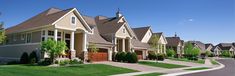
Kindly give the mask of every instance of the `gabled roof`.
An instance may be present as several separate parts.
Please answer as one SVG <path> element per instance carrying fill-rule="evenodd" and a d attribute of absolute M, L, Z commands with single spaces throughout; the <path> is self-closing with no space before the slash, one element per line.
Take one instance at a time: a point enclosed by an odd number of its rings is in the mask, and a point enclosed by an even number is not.
<path fill-rule="evenodd" d="M 205 44 L 200 41 L 187 41 L 193 44 L 194 45 L 198 46 L 199 48 L 200 49 L 202 50 L 200 51 L 205 51 L 206 47 L 205 48 Z"/>
<path fill-rule="evenodd" d="M 107 41 L 102 37 L 100 36 L 97 26 L 95 22 L 95 19 L 92 17 L 87 16 L 83 16 L 84 19 L 90 27 L 94 30 L 93 34 L 88 34 L 88 40 L 90 43 L 101 44 L 111 45 L 113 44 Z"/>
<path fill-rule="evenodd" d="M 183 40 L 180 40 L 180 37 L 166 37 L 167 42 L 168 42 L 167 46 L 177 46 L 182 42 L 183 44 Z"/>
<path fill-rule="evenodd" d="M 156 33 L 153 33 L 153 35 L 155 35 L 159 37 L 161 37 L 163 33 L 164 32 L 160 32 Z"/>
<path fill-rule="evenodd" d="M 143 39 L 146 34 L 149 29 L 150 31 L 150 26 L 146 26 L 148 27 L 144 27 L 132 28 L 132 29 L 135 33 L 138 39 L 141 40 Z"/>
<path fill-rule="evenodd" d="M 213 44 L 209 43 L 207 44 L 205 44 L 205 49 L 206 49 L 211 46 L 214 47 Z"/>
<path fill-rule="evenodd" d="M 131 39 L 131 42 L 134 47 L 134 49 L 146 49 L 150 48 L 150 45 L 146 43 L 143 43 L 136 39 Z"/>
<path fill-rule="evenodd" d="M 223 50 L 230 50 L 231 48 L 235 48 L 234 47 L 232 43 L 221 43 L 216 46 L 218 46 Z"/>
<path fill-rule="evenodd" d="M 217 47 L 221 52 L 223 50 L 218 46 L 214 46 L 211 51 L 214 52 L 214 51 Z"/>
<path fill-rule="evenodd" d="M 61 10 L 57 8 L 51 8 L 47 10 L 27 20 L 17 25 L 6 29 L 6 33 L 9 34 L 9 33 L 13 33 L 28 29 L 38 27 L 52 24 L 54 22 L 70 11 L 74 8 L 67 9 L 65 10 Z"/>

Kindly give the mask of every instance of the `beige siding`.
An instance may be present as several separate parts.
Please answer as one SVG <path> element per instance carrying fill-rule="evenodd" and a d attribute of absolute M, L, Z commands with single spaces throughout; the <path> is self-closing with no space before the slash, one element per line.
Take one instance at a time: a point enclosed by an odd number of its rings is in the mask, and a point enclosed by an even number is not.
<path fill-rule="evenodd" d="M 161 36 L 159 40 L 159 43 L 162 44 L 167 44 L 167 43 L 164 36 Z"/>
<path fill-rule="evenodd" d="M 142 40 L 141 41 L 141 42 L 146 43 L 148 43 L 149 39 L 151 38 L 152 34 L 151 30 L 149 29 L 146 33 Z"/>
<path fill-rule="evenodd" d="M 38 51 L 39 47 L 40 49 L 40 44 L 38 43 L 39 44 L 34 43 L 36 44 L 31 44 L 17 45 L 4 46 L 0 46 L 0 57 L 8 58 L 13 59 L 19 59 L 23 53 L 23 52 L 27 52 L 29 54 L 33 51 Z"/>
<path fill-rule="evenodd" d="M 64 17 L 56 23 L 56 27 L 67 29 L 74 29 L 78 28 L 81 29 L 86 30 L 82 23 L 81 24 L 81 19 L 80 21 L 79 17 L 78 17 L 73 13 L 75 12 L 72 12 L 70 13 Z M 73 25 L 71 22 L 71 17 L 72 17 L 75 16 L 76 18 L 76 22 L 75 20 L 76 24 L 77 25 Z"/>
<path fill-rule="evenodd" d="M 125 26 L 122 26 L 116 33 L 116 37 L 122 38 L 126 38 L 131 36 L 130 35 L 128 31 Z M 125 33 L 123 33 L 123 29 L 125 29 Z"/>

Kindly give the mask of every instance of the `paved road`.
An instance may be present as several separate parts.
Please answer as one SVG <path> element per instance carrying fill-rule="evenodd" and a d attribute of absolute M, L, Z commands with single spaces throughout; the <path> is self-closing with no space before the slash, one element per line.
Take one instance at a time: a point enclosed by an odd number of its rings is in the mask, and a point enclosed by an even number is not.
<path fill-rule="evenodd" d="M 217 61 L 219 61 L 219 62 L 225 65 L 225 67 L 221 69 L 212 71 L 204 72 L 190 74 L 182 75 L 183 76 L 235 76 L 235 60 L 233 59 L 222 59 Z"/>

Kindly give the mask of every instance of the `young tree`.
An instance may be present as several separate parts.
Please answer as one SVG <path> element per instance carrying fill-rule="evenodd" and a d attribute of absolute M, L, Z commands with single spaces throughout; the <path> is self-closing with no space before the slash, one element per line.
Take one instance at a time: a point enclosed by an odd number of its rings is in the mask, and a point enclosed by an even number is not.
<path fill-rule="evenodd" d="M 90 55 L 91 59 L 89 60 L 93 59 L 94 52 L 95 53 L 97 53 L 99 49 L 97 47 L 94 43 L 91 43 L 89 46 L 90 50 L 89 50 L 91 53 L 91 57 Z"/>
<path fill-rule="evenodd" d="M 63 41 L 57 41 L 50 39 L 47 40 L 42 42 L 41 43 L 41 49 L 44 53 L 45 52 L 49 53 L 51 61 L 54 63 L 56 57 L 58 57 L 58 55 L 62 54 L 64 51 L 68 49 L 65 42 Z"/>
<path fill-rule="evenodd" d="M 191 60 L 197 60 L 197 57 L 200 53 L 200 49 L 196 47 L 192 47 L 194 46 L 189 42 L 187 42 L 185 46 L 184 51 L 186 53 L 184 53 L 187 58 Z"/>
<path fill-rule="evenodd" d="M 152 35 L 151 39 L 150 39 L 149 43 L 151 47 L 151 48 L 155 53 L 155 55 L 158 48 L 158 44 L 159 46 L 158 42 L 160 38 L 158 35 Z"/>
<path fill-rule="evenodd" d="M 6 37 L 5 35 L 5 31 L 3 27 L 4 23 L 2 21 L 0 24 L 0 43 L 1 45 L 4 41 Z"/>
<path fill-rule="evenodd" d="M 172 49 L 167 49 L 167 51 L 166 52 L 168 57 L 174 57 L 176 54 L 174 50 Z"/>

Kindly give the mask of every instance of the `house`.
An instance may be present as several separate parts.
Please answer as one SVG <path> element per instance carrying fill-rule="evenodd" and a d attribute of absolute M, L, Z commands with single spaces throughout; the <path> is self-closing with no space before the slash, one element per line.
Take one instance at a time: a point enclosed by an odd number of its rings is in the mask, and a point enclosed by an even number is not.
<path fill-rule="evenodd" d="M 148 51 L 150 48 L 149 44 L 148 43 L 148 42 L 152 36 L 153 33 L 150 26 L 146 26 L 148 27 L 142 27 L 132 28 L 132 29 L 137 37 L 137 39 L 140 41 L 136 41 L 134 42 L 139 42 L 137 43 L 132 43 L 136 45 L 139 43 L 140 46 L 141 45 L 145 45 L 146 48 L 148 48 L 147 51 L 145 51 L 144 55 L 145 53 L 144 57 L 145 56 L 144 58 L 146 58 L 147 55 L 148 57 Z M 138 58 L 140 57 L 142 56 L 138 56 Z M 137 54 L 139 55 L 138 52 Z"/>
<path fill-rule="evenodd" d="M 205 44 L 200 41 L 187 41 L 189 42 L 195 47 L 199 48 L 201 53 L 205 53 L 206 52 L 206 48 Z"/>
<path fill-rule="evenodd" d="M 230 52 L 230 54 L 234 55 L 235 53 L 235 48 L 232 43 L 220 43 L 216 46 L 219 46 L 223 52 L 224 51 L 226 50 Z"/>
<path fill-rule="evenodd" d="M 211 51 L 212 52 L 214 56 L 220 56 L 221 54 L 222 49 L 218 46 L 214 46 Z"/>
<path fill-rule="evenodd" d="M 0 46 L 0 55 L 2 58 L 9 59 L 19 60 L 20 56 L 25 52 L 30 53 L 35 50 L 38 54 L 41 54 L 40 47 L 40 42 L 41 42 L 48 39 L 54 39 L 55 41 L 59 41 L 63 40 L 67 43 L 67 47 L 70 49 L 65 52 L 67 53 L 67 57 L 72 58 L 79 57 L 80 55 L 84 56 L 84 59 L 86 59 L 87 53 L 88 53 L 87 48 L 88 43 L 87 38 L 88 35 L 93 33 L 92 30 L 88 24 L 76 8 L 72 8 L 64 10 L 63 10 L 56 8 L 51 8 L 15 26 L 6 29 L 6 34 L 7 38 L 5 45 Z M 38 55 L 42 58 L 44 58 L 44 55 Z"/>
<path fill-rule="evenodd" d="M 163 33 L 164 32 L 160 32 L 158 33 L 153 33 L 152 37 L 151 36 L 150 41 L 153 37 L 153 36 L 157 36 L 159 38 L 157 44 L 158 42 L 157 49 L 157 53 L 167 54 L 166 53 L 166 44 L 168 43 Z M 150 42 L 149 42 L 150 44 L 152 43 Z"/>
<path fill-rule="evenodd" d="M 209 43 L 207 44 L 205 44 L 205 50 L 208 51 L 212 51 L 213 46 L 214 48 L 213 44 Z"/>
<path fill-rule="evenodd" d="M 139 59 L 144 59 L 146 56 L 147 48 L 148 50 L 149 46 L 147 43 L 143 43 L 140 41 L 138 39 L 135 33 L 129 25 L 127 21 L 123 15 L 122 15 L 120 11 L 117 11 L 116 15 L 115 17 L 97 16 L 96 15 L 95 19 L 99 33 L 103 38 L 114 45 L 113 49 L 112 47 L 114 53 L 121 52 L 136 52 L 138 56 Z"/>
<path fill-rule="evenodd" d="M 51 8 L 15 26 L 6 29 L 6 33 L 7 39 L 5 44 L 0 46 L 0 58 L 19 60 L 20 56 L 25 52 L 30 53 L 35 50 L 40 57 L 40 58 L 49 57 L 45 54 L 42 54 L 40 50 L 40 43 L 48 39 L 52 39 L 58 41 L 62 40 L 66 42 L 69 49 L 70 50 L 66 50 L 66 57 L 71 58 L 80 58 L 85 60 L 102 61 L 112 60 L 112 54 L 118 52 L 136 52 L 139 59 L 145 59 L 147 54 L 147 50 L 151 47 L 146 43 L 151 36 L 148 32 L 152 33 L 150 29 L 146 32 L 149 35 L 144 36 L 140 42 L 136 34 L 128 24 L 128 23 L 124 16 L 118 11 L 115 17 L 111 17 L 99 16 L 94 17 L 81 15 L 76 8 L 72 8 L 63 10 L 56 8 Z M 98 49 L 98 53 L 92 53 L 91 50 L 90 45 L 95 45 Z"/>
<path fill-rule="evenodd" d="M 177 56 L 178 57 L 182 56 L 184 53 L 183 49 L 184 51 L 184 41 L 180 39 L 181 38 L 176 36 L 178 35 L 173 36 L 175 37 L 166 37 L 167 42 L 168 42 L 166 46 L 167 49 L 172 49 L 176 52 Z"/>

